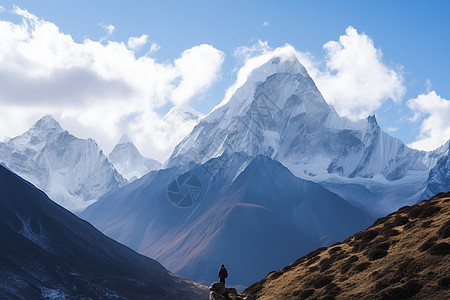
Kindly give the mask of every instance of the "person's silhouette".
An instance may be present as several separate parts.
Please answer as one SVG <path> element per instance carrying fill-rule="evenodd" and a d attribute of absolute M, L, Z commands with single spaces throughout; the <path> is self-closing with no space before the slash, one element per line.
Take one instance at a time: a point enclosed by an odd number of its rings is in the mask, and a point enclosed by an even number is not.
<path fill-rule="evenodd" d="M 228 276 L 227 270 L 224 265 L 222 265 L 219 271 L 218 276 L 220 280 L 220 282 L 224 284 L 225 286 L 225 278 L 229 277 Z"/>

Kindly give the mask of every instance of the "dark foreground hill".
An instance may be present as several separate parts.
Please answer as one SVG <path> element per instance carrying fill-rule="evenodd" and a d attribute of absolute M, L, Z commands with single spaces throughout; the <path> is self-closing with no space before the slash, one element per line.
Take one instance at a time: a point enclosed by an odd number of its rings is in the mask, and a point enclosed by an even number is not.
<path fill-rule="evenodd" d="M 441 193 L 416 205 L 403 207 L 396 212 L 379 219 L 369 228 L 354 235 L 343 242 L 329 247 L 320 248 L 281 270 L 269 273 L 267 277 L 244 291 L 245 295 L 251 295 L 258 299 L 450 299 L 450 193 Z"/>
<path fill-rule="evenodd" d="M 202 299 L 208 296 L 204 287 L 171 274 L 156 261 L 141 255 L 105 236 L 88 223 L 82 220 L 53 202 L 44 193 L 2 166 L 0 166 L 0 299 L 51 299 L 72 298 L 97 299 Z"/>

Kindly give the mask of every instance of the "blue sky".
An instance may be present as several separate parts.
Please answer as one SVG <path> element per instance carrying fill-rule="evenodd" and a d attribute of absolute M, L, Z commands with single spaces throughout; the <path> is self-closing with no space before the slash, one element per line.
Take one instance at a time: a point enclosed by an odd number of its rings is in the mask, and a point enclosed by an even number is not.
<path fill-rule="evenodd" d="M 426 135 L 434 135 L 433 142 L 438 143 L 435 136 L 448 134 L 449 123 L 441 115 L 429 116 L 441 106 L 446 109 L 450 95 L 450 60 L 448 56 L 450 45 L 450 2 L 445 1 L 225 1 L 43 1 L 0 1 L 3 11 L 0 15 L 0 20 L 19 24 L 23 16 L 11 13 L 14 5 L 59 27 L 60 32 L 71 36 L 75 43 L 82 43 L 87 39 L 105 43 L 112 41 L 127 43 L 130 37 L 138 37 L 144 34 L 148 35 L 146 44 L 134 52 L 136 57 L 149 55 L 158 63 L 172 63 L 187 49 L 203 44 L 208 44 L 223 53 L 223 60 L 214 80 L 205 84 L 187 100 L 181 100 L 206 114 L 223 99 L 226 89 L 235 82 L 237 71 L 245 61 L 234 53 L 240 46 L 251 47 L 260 41 L 265 42 L 273 49 L 290 43 L 297 51 L 310 54 L 316 63 L 325 62 L 327 53 L 323 46 L 330 41 L 338 41 L 350 25 L 360 34 L 365 34 L 373 41 L 374 47 L 382 52 L 382 63 L 401 76 L 405 91 L 396 102 L 385 99 L 380 107 L 374 111 L 381 127 L 408 144 L 423 139 L 422 145 L 430 142 Z M 61 123 L 79 135 L 83 135 L 83 129 L 75 127 L 75 120 L 70 121 L 70 113 L 56 114 Z M 98 130 L 95 137 L 107 149 L 112 147 L 112 140 L 117 138 L 121 133 L 115 132 L 102 140 Z M 171 101 L 163 101 L 152 109 L 162 116 L 173 105 Z M 145 135 L 131 132 L 130 136 L 145 148 Z M 154 152 L 149 148 L 143 152 L 161 159 L 168 149 Z M 417 98 L 421 94 L 429 96 L 413 104 L 408 105 L 408 100 Z M 0 138 L 18 133 L 6 134 L 8 128 L 3 124 L 3 131 L 0 125 Z M 431 108 L 424 104 L 429 98 L 437 104 Z M 110 35 L 104 28 L 112 24 L 114 28 Z M 40 112 L 36 109 L 34 114 L 29 114 L 29 122 Z M 30 124 L 23 123 L 15 126 L 21 130 Z M 154 42 L 156 52 L 147 53 Z M 429 128 L 434 122 L 441 129 Z"/>

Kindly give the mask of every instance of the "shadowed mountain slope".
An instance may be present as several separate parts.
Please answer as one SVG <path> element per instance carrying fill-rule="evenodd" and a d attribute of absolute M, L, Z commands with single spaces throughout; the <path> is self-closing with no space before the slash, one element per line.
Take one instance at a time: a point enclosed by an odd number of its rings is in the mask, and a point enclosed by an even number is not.
<path fill-rule="evenodd" d="M 268 271 L 285 265 L 297 257 L 323 245 L 329 245 L 367 226 L 374 220 L 368 214 L 317 184 L 295 177 L 286 167 L 266 156 L 249 157 L 243 154 L 234 154 L 226 168 L 222 170 L 213 169 L 223 158 L 212 159 L 204 164 L 192 167 L 186 174 L 198 179 L 202 194 L 197 203 L 188 207 L 180 207 L 170 202 L 168 195 L 173 177 L 179 173 L 175 167 L 153 172 L 117 191 L 106 195 L 80 215 L 109 236 L 145 255 L 156 259 L 171 271 L 193 280 L 208 284 L 216 279 L 218 268 L 224 262 L 233 274 L 229 280 L 230 284 L 248 285 L 265 275 Z M 210 174 L 212 170 L 216 172 L 214 176 Z"/>
<path fill-rule="evenodd" d="M 75 298 L 75 297 L 99 299 L 104 298 L 127 299 L 198 299 L 206 295 L 204 287 L 171 274 L 156 261 L 141 255 L 103 235 L 92 226 L 50 200 L 43 192 L 2 166 L 0 168 L 0 298 L 7 299 Z"/>

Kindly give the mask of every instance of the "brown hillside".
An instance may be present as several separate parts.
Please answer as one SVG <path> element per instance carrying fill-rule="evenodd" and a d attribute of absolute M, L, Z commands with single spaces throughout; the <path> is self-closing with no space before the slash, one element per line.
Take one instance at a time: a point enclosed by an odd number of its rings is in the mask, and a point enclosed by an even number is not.
<path fill-rule="evenodd" d="M 292 264 L 278 271 L 269 273 L 266 278 L 245 290 L 244 294 L 253 296 L 257 299 L 450 299 L 450 193 L 442 193 L 411 207 L 407 206 L 385 217 L 379 219 L 371 226 L 340 243 L 326 248 L 321 248 L 299 259 Z"/>

